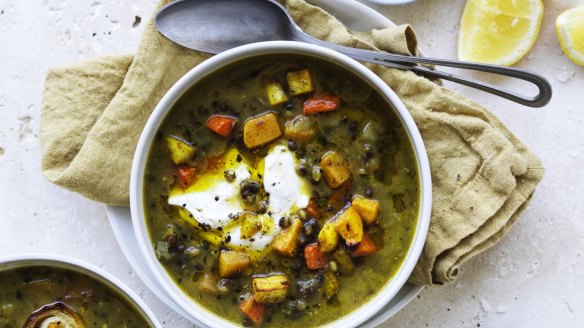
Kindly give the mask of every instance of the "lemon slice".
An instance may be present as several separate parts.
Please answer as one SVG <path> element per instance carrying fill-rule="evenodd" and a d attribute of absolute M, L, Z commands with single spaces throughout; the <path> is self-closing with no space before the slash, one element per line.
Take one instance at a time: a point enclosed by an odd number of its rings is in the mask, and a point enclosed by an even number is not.
<path fill-rule="evenodd" d="M 575 8 L 565 11 L 559 15 L 556 21 L 556 32 L 561 46 L 564 52 L 570 60 L 579 65 L 584 66 L 584 4 Z"/>
<path fill-rule="evenodd" d="M 464 9 L 460 23 L 458 45 L 458 60 L 473 61 L 508 66 L 517 62 L 531 49 L 539 33 L 544 9 L 541 0 L 468 0 Z"/>

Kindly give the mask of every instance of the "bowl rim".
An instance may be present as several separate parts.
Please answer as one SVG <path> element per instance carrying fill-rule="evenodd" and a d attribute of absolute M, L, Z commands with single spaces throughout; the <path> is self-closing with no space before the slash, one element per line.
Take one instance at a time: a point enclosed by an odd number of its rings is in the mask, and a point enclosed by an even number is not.
<path fill-rule="evenodd" d="M 17 254 L 0 256 L 0 272 L 26 267 L 39 266 L 49 266 L 55 268 L 70 270 L 78 273 L 85 274 L 121 294 L 127 302 L 131 303 L 144 319 L 145 318 L 154 327 L 161 328 L 162 326 L 152 311 L 140 297 L 131 289 L 120 280 L 105 270 L 82 260 L 59 254 L 31 253 Z"/>
<path fill-rule="evenodd" d="M 431 206 L 431 181 L 429 163 L 424 144 L 415 122 L 403 103 L 391 88 L 370 70 L 358 62 L 338 52 L 315 45 L 292 41 L 268 41 L 241 46 L 228 50 L 206 60 L 189 71 L 174 84 L 161 99 L 150 116 L 140 136 L 132 164 L 130 183 L 130 207 L 134 231 L 141 251 L 148 266 L 164 290 L 178 306 L 202 323 L 210 327 L 237 327 L 232 322 L 222 318 L 190 298 L 170 277 L 155 255 L 145 221 L 143 202 L 143 180 L 146 160 L 152 142 L 160 124 L 176 102 L 197 82 L 227 66 L 253 57 L 280 53 L 293 54 L 316 58 L 330 62 L 357 75 L 380 93 L 396 113 L 405 129 L 413 146 L 419 172 L 420 194 L 420 205 L 417 226 L 407 256 L 391 280 L 375 296 L 355 310 L 332 322 L 328 323 L 326 327 L 356 327 L 372 317 L 392 299 L 406 282 L 414 268 L 421 254 L 426 238 L 430 220 Z"/>

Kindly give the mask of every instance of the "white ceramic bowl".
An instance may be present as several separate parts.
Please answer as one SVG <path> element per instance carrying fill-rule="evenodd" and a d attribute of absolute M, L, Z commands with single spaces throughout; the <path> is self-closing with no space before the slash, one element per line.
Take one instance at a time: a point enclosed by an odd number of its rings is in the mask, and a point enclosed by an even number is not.
<path fill-rule="evenodd" d="M 359 76 L 381 94 L 394 110 L 405 128 L 414 147 L 420 176 L 421 192 L 420 213 L 412 245 L 403 264 L 391 281 L 379 293 L 376 297 L 351 313 L 329 324 L 328 327 L 357 327 L 375 314 L 394 297 L 409 277 L 421 253 L 426 237 L 429 224 L 431 208 L 431 181 L 428 160 L 423 141 L 411 116 L 396 94 L 377 76 L 364 66 L 349 57 L 328 49 L 310 44 L 287 41 L 271 41 L 242 46 L 222 53 L 207 60 L 190 71 L 172 86 L 159 103 L 151 115 L 139 140 L 132 167 L 130 190 L 131 211 L 134 229 L 143 256 L 158 281 L 171 298 L 186 312 L 208 327 L 237 327 L 232 323 L 209 311 L 190 299 L 172 280 L 156 257 L 144 218 L 143 199 L 143 181 L 148 153 L 158 128 L 169 111 L 174 105 L 191 86 L 225 67 L 256 56 L 286 54 L 310 57 L 333 63 Z"/>
<path fill-rule="evenodd" d="M 155 328 L 160 328 L 162 327 L 152 312 L 136 293 L 112 275 L 101 269 L 95 266 L 77 259 L 71 258 L 65 256 L 52 254 L 20 254 L 0 257 L 0 272 L 12 269 L 37 266 L 65 269 L 84 274 L 107 286 L 123 296 L 126 301 L 129 302 L 150 325 Z"/>

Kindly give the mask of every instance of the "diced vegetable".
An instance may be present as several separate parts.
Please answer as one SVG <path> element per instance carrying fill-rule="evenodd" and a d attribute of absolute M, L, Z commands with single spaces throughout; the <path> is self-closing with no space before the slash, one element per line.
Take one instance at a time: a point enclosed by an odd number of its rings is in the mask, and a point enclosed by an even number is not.
<path fill-rule="evenodd" d="M 255 213 L 246 211 L 243 215 L 244 215 L 241 226 L 241 232 L 240 237 L 243 239 L 248 239 L 262 229 L 262 223 L 258 217 Z"/>
<path fill-rule="evenodd" d="M 317 219 L 320 219 L 321 215 L 319 207 L 316 201 L 312 198 L 311 198 L 306 208 L 306 211 L 308 215 Z"/>
<path fill-rule="evenodd" d="M 251 294 L 250 294 L 241 302 L 239 308 L 242 313 L 253 322 L 254 325 L 260 325 L 262 322 L 264 317 L 266 305 L 258 302 L 257 302 Z"/>
<path fill-rule="evenodd" d="M 222 136 L 225 137 L 229 136 L 232 132 L 238 120 L 234 117 L 225 115 L 212 115 L 207 121 L 207 126 L 209 129 Z"/>
<path fill-rule="evenodd" d="M 244 125 L 244 142 L 247 148 L 252 149 L 268 143 L 280 137 L 282 133 L 281 131 L 276 113 L 270 111 L 254 117 L 247 120 Z"/>
<path fill-rule="evenodd" d="M 340 98 L 331 95 L 323 94 L 318 94 L 320 95 L 315 95 L 309 98 L 303 102 L 303 110 L 305 115 L 308 115 L 323 112 L 327 112 L 332 111 L 336 109 L 340 106 Z"/>
<path fill-rule="evenodd" d="M 157 258 L 162 261 L 169 261 L 172 259 L 172 255 L 169 252 L 168 243 L 165 241 L 158 241 L 156 245 L 155 253 Z"/>
<path fill-rule="evenodd" d="M 335 230 L 338 232 L 348 245 L 354 245 L 360 242 L 363 236 L 363 225 L 362 220 L 359 215 L 352 206 L 349 205 L 336 215 L 333 220 L 335 226 Z"/>
<path fill-rule="evenodd" d="M 238 276 L 242 274 L 248 267 L 250 263 L 250 259 L 249 255 L 240 252 L 232 251 L 222 251 L 219 256 L 218 265 L 219 271 L 219 275 L 223 278 L 229 278 Z"/>
<path fill-rule="evenodd" d="M 252 280 L 253 295 L 256 301 L 264 304 L 277 303 L 285 300 L 290 286 L 287 276 L 282 273 L 274 273 L 274 274 L 254 276 Z"/>
<path fill-rule="evenodd" d="M 331 271 L 326 271 L 324 274 L 325 281 L 322 287 L 322 295 L 327 301 L 336 295 L 341 286 L 339 277 L 333 272 Z"/>
<path fill-rule="evenodd" d="M 314 243 L 307 245 L 304 249 L 304 254 L 306 265 L 309 270 L 315 270 L 319 269 L 324 268 L 328 261 L 326 254 L 319 251 L 318 243 Z"/>
<path fill-rule="evenodd" d="M 170 153 L 170 157 L 172 161 L 176 164 L 180 164 L 184 163 L 189 160 L 195 155 L 196 149 L 191 143 L 181 138 L 174 136 L 169 136 L 165 138 L 167 147 Z"/>
<path fill-rule="evenodd" d="M 184 188 L 188 187 L 193 183 L 196 178 L 197 174 L 197 172 L 196 168 L 188 165 L 181 165 L 177 170 L 177 176 L 179 180 L 180 185 Z"/>
<path fill-rule="evenodd" d="M 307 69 L 303 69 L 303 70 L 291 72 L 288 72 L 287 75 L 288 88 L 289 88 L 291 94 L 295 96 L 307 93 L 314 92 L 314 87 L 311 70 Z"/>
<path fill-rule="evenodd" d="M 378 200 L 372 199 L 368 199 L 364 197 L 359 195 L 355 195 L 352 200 L 352 206 L 359 214 L 362 220 L 368 224 L 373 223 L 376 219 L 379 213 L 380 208 L 380 204 Z"/>
<path fill-rule="evenodd" d="M 319 233 L 318 238 L 319 248 L 321 252 L 329 253 L 333 251 L 337 247 L 339 240 L 339 235 L 335 228 L 335 225 L 331 220 L 324 225 Z"/>
<path fill-rule="evenodd" d="M 295 255 L 298 244 L 298 238 L 300 231 L 302 228 L 302 223 L 300 219 L 296 218 L 297 219 L 293 219 L 289 227 L 283 230 L 277 235 L 273 238 L 271 245 L 272 249 L 278 253 L 289 257 L 293 257 Z"/>
<path fill-rule="evenodd" d="M 302 115 L 298 115 L 293 119 L 285 123 L 284 135 L 286 138 L 305 143 L 309 142 L 316 134 L 317 127 L 316 122 L 313 118 L 306 116 Z"/>
<path fill-rule="evenodd" d="M 345 276 L 347 276 L 351 275 L 354 271 L 354 265 L 350 257 L 346 251 L 342 248 L 338 248 L 332 255 L 333 260 L 337 263 L 339 271 Z"/>
<path fill-rule="evenodd" d="M 286 93 L 280 83 L 276 82 L 272 82 L 272 83 L 267 84 L 265 88 L 269 104 L 272 106 L 274 106 L 282 104 L 288 101 L 288 97 Z"/>
<path fill-rule="evenodd" d="M 346 196 L 348 192 L 351 188 L 353 184 L 352 183 L 352 179 L 349 179 L 335 189 L 329 198 L 328 205 L 333 208 L 334 211 L 337 211 L 343 208 L 346 204 L 345 205 L 346 200 Z"/>
<path fill-rule="evenodd" d="M 217 280 L 216 279 L 212 274 L 208 273 L 204 273 L 203 277 L 201 279 L 200 277 L 199 286 L 199 290 L 203 292 L 203 293 L 212 294 L 217 294 L 218 292 Z"/>
<path fill-rule="evenodd" d="M 354 250 L 353 249 L 352 255 L 356 257 L 365 256 L 367 256 L 375 253 L 379 250 L 376 244 L 372 238 L 365 234 L 364 234 L 362 239 L 360 243 L 359 242 Z"/>
<path fill-rule="evenodd" d="M 323 170 L 324 177 L 329 187 L 334 188 L 338 187 L 350 178 L 351 174 L 348 163 L 341 153 L 333 150 L 328 152 L 324 154 L 320 162 L 320 165 Z"/>

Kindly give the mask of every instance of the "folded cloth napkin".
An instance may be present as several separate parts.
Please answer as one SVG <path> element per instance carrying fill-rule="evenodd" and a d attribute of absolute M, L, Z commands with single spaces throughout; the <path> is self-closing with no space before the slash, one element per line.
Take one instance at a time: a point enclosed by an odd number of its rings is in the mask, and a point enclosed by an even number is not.
<path fill-rule="evenodd" d="M 541 162 L 491 113 L 473 101 L 409 72 L 367 64 L 370 69 L 377 74 L 398 94 L 409 110 L 422 134 L 429 155 L 433 184 L 433 203 L 431 223 L 425 247 L 410 279 L 414 284 L 439 285 L 453 281 L 458 276 L 460 266 L 471 257 L 487 249 L 502 238 L 525 208 L 544 172 Z M 52 182 L 106 204 L 127 206 L 129 202 L 129 181 L 132 158 L 143 126 L 160 98 L 185 73 L 206 59 L 208 55 L 186 49 L 171 42 L 157 32 L 150 21 L 145 30 L 137 53 L 132 56 L 107 57 L 68 67 L 51 69 L 47 75 L 41 119 L 42 172 Z M 406 54 L 416 54 L 417 44 L 415 33 L 407 26 L 359 32 L 349 30 L 328 13 L 302 0 L 282 0 L 300 26 L 315 37 L 347 46 Z M 162 0 L 159 7 L 170 1 Z"/>

